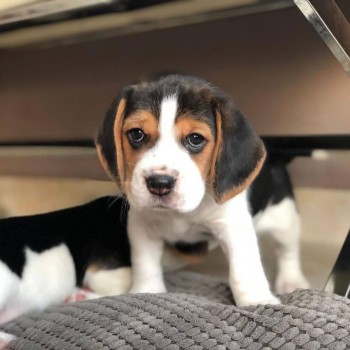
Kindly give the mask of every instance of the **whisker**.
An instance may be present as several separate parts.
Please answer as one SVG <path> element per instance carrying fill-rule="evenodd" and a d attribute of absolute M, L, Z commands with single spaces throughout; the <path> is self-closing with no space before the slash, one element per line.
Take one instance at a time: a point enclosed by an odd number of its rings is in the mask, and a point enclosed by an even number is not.
<path fill-rule="evenodd" d="M 120 216 L 120 221 L 123 222 L 125 218 L 126 218 L 128 213 L 129 207 L 127 200 L 125 196 L 122 196 L 122 202 Z"/>
<path fill-rule="evenodd" d="M 113 200 L 110 200 L 110 203 L 107 203 L 108 207 L 109 210 L 115 203 L 118 199 L 120 197 L 116 196 Z"/>

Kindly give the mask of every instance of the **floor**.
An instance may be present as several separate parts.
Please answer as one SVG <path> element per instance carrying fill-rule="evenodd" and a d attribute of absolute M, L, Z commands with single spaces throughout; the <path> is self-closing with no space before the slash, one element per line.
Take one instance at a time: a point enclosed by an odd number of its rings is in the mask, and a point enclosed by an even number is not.
<path fill-rule="evenodd" d="M 341 190 L 313 188 L 296 188 L 295 191 L 299 210 L 301 215 L 303 228 L 301 240 L 302 263 L 304 271 L 313 288 L 323 289 L 350 226 L 349 214 L 350 210 L 350 190 Z M 108 182 L 80 180 L 0 177 L 0 213 L 1 217 L 8 216 L 25 215 L 53 210 L 86 202 L 99 196 L 117 193 L 114 185 Z M 192 270 L 207 273 L 226 280 L 227 274 L 227 266 L 222 253 L 218 250 L 211 253 L 204 264 L 189 268 Z M 262 256 L 269 276 L 273 279 L 274 270 L 273 255 L 271 251 L 276 249 L 269 239 L 265 238 L 261 243 Z"/>

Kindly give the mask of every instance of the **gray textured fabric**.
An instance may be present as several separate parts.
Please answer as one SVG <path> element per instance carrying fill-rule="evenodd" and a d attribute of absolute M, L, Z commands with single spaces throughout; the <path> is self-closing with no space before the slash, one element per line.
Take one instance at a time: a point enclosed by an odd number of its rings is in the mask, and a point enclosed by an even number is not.
<path fill-rule="evenodd" d="M 299 290 L 283 296 L 281 305 L 264 305 L 239 308 L 232 305 L 232 299 L 228 286 L 207 277 L 190 273 L 178 272 L 167 276 L 168 287 L 171 293 L 153 295 L 149 294 L 129 295 L 109 297 L 67 305 L 51 307 L 44 312 L 23 316 L 1 328 L 5 331 L 15 334 L 20 337 L 11 344 L 11 349 L 35 350 L 40 349 L 75 350 L 116 349 L 120 350 L 139 349 L 162 349 L 166 350 L 185 349 L 191 350 L 208 349 L 214 350 L 225 349 L 281 349 L 285 350 L 300 349 L 327 349 L 338 350 L 350 348 L 350 304 L 348 299 L 328 293 L 309 290 Z"/>

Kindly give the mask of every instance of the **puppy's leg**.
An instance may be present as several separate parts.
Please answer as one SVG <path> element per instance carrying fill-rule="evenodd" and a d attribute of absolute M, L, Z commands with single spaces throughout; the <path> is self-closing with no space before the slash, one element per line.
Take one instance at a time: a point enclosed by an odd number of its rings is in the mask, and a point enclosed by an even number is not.
<path fill-rule="evenodd" d="M 9 298 L 12 296 L 19 286 L 21 281 L 19 277 L 13 272 L 12 272 L 6 264 L 1 261 L 0 262 L 0 310 L 3 310 L 5 308 Z M 0 319 L 1 321 L 1 317 L 0 315 Z"/>
<path fill-rule="evenodd" d="M 277 261 L 278 267 L 275 285 L 275 291 L 280 294 L 287 293 L 299 288 L 308 288 L 309 284 L 303 274 L 300 264 L 299 244 L 300 230 L 300 219 L 293 199 L 289 198 L 285 198 L 280 203 L 270 206 L 265 210 L 257 221 L 255 226 L 258 232 L 268 233 L 272 236 L 279 246 L 277 254 Z"/>
<path fill-rule="evenodd" d="M 100 296 L 108 296 L 126 294 L 130 290 L 131 284 L 131 267 L 123 267 L 115 269 L 108 270 L 102 269 L 98 269 L 94 266 L 90 266 L 87 270 L 84 277 L 84 286 L 89 288 Z"/>
<path fill-rule="evenodd" d="M 9 343 L 16 338 L 14 335 L 8 333 L 2 332 L 0 332 L 0 350 L 4 350 L 8 348 Z"/>
<path fill-rule="evenodd" d="M 128 220 L 128 233 L 131 249 L 132 275 L 132 286 L 130 292 L 133 293 L 161 293 L 166 291 L 163 276 L 163 272 L 161 262 L 163 251 L 164 243 L 162 239 L 154 236 L 154 233 L 150 227 L 145 224 L 141 224 L 142 221 L 138 220 L 137 214 L 130 208 Z"/>
<path fill-rule="evenodd" d="M 6 323 L 11 320 L 28 311 L 25 307 L 18 302 L 18 292 L 21 288 L 21 284 L 22 280 L 12 271 L 8 268 L 9 267 L 0 260 L 0 324 Z"/>
<path fill-rule="evenodd" d="M 223 219 L 212 222 L 211 227 L 213 234 L 215 235 L 228 259 L 229 265 L 229 281 L 236 304 L 240 306 L 255 304 L 275 304 L 280 302 L 271 292 L 262 265 L 255 231 L 253 225 L 252 219 L 245 201 L 242 193 L 231 200 L 231 204 L 229 207 L 229 214 Z"/>

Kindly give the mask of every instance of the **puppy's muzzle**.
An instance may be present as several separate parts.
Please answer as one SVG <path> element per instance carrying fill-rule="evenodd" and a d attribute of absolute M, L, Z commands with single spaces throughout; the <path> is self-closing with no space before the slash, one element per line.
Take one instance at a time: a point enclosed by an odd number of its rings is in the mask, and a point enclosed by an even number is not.
<path fill-rule="evenodd" d="M 176 179 L 174 177 L 167 175 L 162 175 L 156 174 L 150 176 L 146 178 L 146 184 L 148 189 L 150 193 L 159 196 L 164 196 L 169 194 L 172 190 L 174 186 L 175 182 Z"/>

